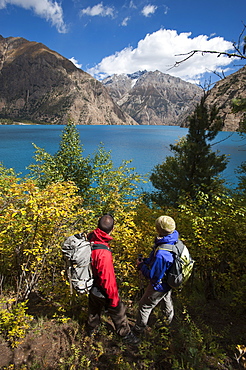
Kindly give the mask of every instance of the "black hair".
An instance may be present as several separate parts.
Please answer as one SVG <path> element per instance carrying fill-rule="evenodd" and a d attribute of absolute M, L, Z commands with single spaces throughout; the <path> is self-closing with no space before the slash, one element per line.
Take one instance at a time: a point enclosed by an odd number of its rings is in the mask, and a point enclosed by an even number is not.
<path fill-rule="evenodd" d="M 103 215 L 99 220 L 98 223 L 98 228 L 105 232 L 109 234 L 112 230 L 114 226 L 114 219 L 112 215 L 108 213 L 108 214 Z"/>

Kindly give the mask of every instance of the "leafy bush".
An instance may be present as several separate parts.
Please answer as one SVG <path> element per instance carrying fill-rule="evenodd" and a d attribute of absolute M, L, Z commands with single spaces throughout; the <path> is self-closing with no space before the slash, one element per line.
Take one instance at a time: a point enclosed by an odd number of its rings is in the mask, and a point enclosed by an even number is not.
<path fill-rule="evenodd" d="M 180 207 L 180 213 L 178 219 L 178 223 L 181 232 L 196 262 L 195 278 L 197 286 L 199 286 L 199 282 L 207 299 L 227 299 L 230 306 L 239 309 L 245 307 L 246 301 L 245 287 L 246 275 L 245 265 L 246 261 L 245 254 L 245 245 L 246 241 L 245 237 L 246 225 L 245 219 L 246 211 L 245 204 L 243 200 L 223 195 L 215 197 L 212 204 L 206 195 L 200 193 L 196 202 L 188 201 Z"/>
<path fill-rule="evenodd" d="M 30 324 L 32 319 L 31 315 L 26 314 L 27 306 L 27 302 L 17 303 L 16 305 L 15 299 L 11 299 L 7 298 L 8 299 L 0 299 L 0 333 L 10 344 L 12 348 L 17 347 L 21 343 L 21 339 L 25 337 L 27 331 L 30 327 Z"/>
<path fill-rule="evenodd" d="M 61 266 L 61 256 L 60 245 L 71 228 L 80 219 L 87 214 L 81 206 L 81 198 L 76 195 L 77 189 L 72 183 L 54 183 L 43 189 L 38 188 L 32 180 L 24 181 L 20 183 L 11 177 L 9 182 L 0 181 L 0 251 L 1 261 L 0 272 L 4 286 L 14 290 L 17 296 L 17 300 L 28 298 L 29 293 L 35 288 L 45 291 L 45 290 L 52 291 L 55 282 L 56 276 Z"/>

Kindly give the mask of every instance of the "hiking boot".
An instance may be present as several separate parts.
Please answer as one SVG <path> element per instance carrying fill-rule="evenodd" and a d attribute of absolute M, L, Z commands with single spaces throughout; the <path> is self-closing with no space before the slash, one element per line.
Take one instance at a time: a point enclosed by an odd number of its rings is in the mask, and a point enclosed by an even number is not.
<path fill-rule="evenodd" d="M 124 343 L 129 344 L 131 344 L 136 345 L 140 343 L 141 339 L 138 337 L 134 335 L 132 331 L 130 331 L 129 334 L 128 334 L 122 338 Z"/>
<path fill-rule="evenodd" d="M 147 327 L 141 327 L 136 324 L 135 325 L 132 329 L 133 334 L 136 336 L 141 336 L 144 332 L 146 328 Z"/>

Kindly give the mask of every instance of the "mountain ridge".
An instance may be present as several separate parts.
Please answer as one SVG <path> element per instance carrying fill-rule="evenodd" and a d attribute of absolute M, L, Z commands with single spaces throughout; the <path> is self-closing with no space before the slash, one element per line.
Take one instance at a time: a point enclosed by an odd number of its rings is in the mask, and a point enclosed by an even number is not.
<path fill-rule="evenodd" d="M 141 125 L 176 125 L 180 126 L 183 121 L 194 109 L 196 104 L 198 103 L 202 95 L 202 89 L 195 85 L 184 81 L 179 78 L 157 71 L 139 71 L 132 74 L 116 74 L 105 78 L 102 82 L 109 92 L 114 101 L 118 104 L 121 109 L 128 114 Z"/>
<path fill-rule="evenodd" d="M 14 120 L 26 120 L 54 124 L 66 124 L 70 118 L 75 124 L 98 125 L 175 125 L 183 127 L 188 127 L 188 116 L 192 114 L 196 105 L 204 92 L 200 87 L 159 71 L 137 71 L 133 73 L 108 76 L 102 81 L 97 80 L 86 72 L 76 67 L 72 62 L 53 50 L 41 43 L 27 40 L 21 37 L 11 37 L 5 38 L 0 35 L 0 118 L 8 118 Z M 208 106 L 216 105 L 224 122 L 224 131 L 237 131 L 240 122 L 244 117 L 244 112 L 232 113 L 232 99 L 246 98 L 246 67 L 243 68 L 219 81 L 215 85 L 208 93 L 206 100 Z"/>
<path fill-rule="evenodd" d="M 244 119 L 246 113 L 244 112 L 232 113 L 232 105 L 233 99 L 246 99 L 246 65 L 237 71 L 221 80 L 217 82 L 211 90 L 210 90 L 206 99 L 207 106 L 215 105 L 219 109 L 219 113 L 221 117 L 224 121 L 224 131 L 236 131 L 239 127 L 240 121 Z"/>
<path fill-rule="evenodd" d="M 66 124 L 70 116 L 76 124 L 105 124 L 136 125 L 137 123 L 116 105 L 102 84 L 87 73 L 77 67 L 70 61 L 59 54 L 40 43 L 29 41 L 20 37 L 12 37 L 4 38 L 0 35 L 0 115 L 4 117 L 15 119 L 20 118 L 43 122 L 48 122 L 54 124 Z"/>

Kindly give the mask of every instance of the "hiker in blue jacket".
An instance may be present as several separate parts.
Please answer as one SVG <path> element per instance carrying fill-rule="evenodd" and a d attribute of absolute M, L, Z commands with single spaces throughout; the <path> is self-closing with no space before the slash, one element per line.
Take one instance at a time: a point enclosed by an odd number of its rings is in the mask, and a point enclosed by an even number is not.
<path fill-rule="evenodd" d="M 136 323 L 133 330 L 135 334 L 141 334 L 147 325 L 149 317 L 152 311 L 157 305 L 160 302 L 166 321 L 168 324 L 172 321 L 174 314 L 174 309 L 171 294 L 171 287 L 163 280 L 162 280 L 168 270 L 171 266 L 174 260 L 173 255 L 171 252 L 164 250 L 158 250 L 158 246 L 161 244 L 175 244 L 178 240 L 179 234 L 177 230 L 175 230 L 176 226 L 175 221 L 170 216 L 161 216 L 156 219 L 155 224 L 158 235 L 155 240 L 154 246 L 149 258 L 145 258 L 141 261 L 138 261 L 138 270 L 142 272 L 143 276 L 149 280 L 149 283 L 142 298 L 139 303 L 139 308 Z"/>

